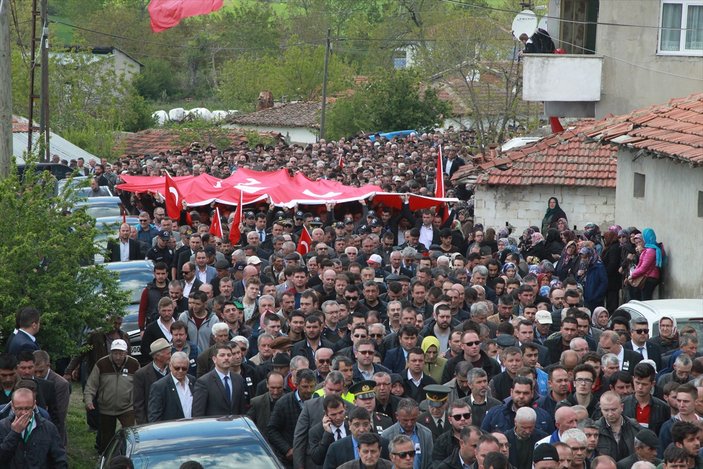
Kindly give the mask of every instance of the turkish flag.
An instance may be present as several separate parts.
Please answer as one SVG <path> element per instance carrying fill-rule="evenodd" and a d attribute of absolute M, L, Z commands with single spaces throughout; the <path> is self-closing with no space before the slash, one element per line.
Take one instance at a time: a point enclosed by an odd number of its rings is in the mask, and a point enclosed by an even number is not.
<path fill-rule="evenodd" d="M 233 219 L 232 225 L 230 228 L 229 236 L 230 244 L 233 246 L 238 245 L 241 237 L 241 232 L 239 227 L 242 222 L 243 218 L 243 205 L 242 192 L 240 192 L 239 203 L 235 211 L 235 215 Z"/>
<path fill-rule="evenodd" d="M 223 5 L 223 0 L 151 0 L 148 6 L 151 22 L 151 28 L 153 32 L 160 32 L 178 25 L 182 19 L 193 16 L 207 14 L 220 9 Z"/>
<path fill-rule="evenodd" d="M 438 153 L 436 165 L 435 192 L 435 198 L 445 198 L 444 176 L 443 169 L 442 146 L 441 148 L 441 144 L 438 148 Z M 449 216 L 449 209 L 447 203 L 442 203 L 439 207 L 438 211 L 442 219 L 442 223 L 446 222 Z"/>
<path fill-rule="evenodd" d="M 224 237 L 219 209 L 220 208 L 216 206 L 214 215 L 211 223 L 209 233 L 220 238 Z"/>
<path fill-rule="evenodd" d="M 165 189 L 164 194 L 167 216 L 176 221 L 179 221 L 182 204 L 182 195 L 178 189 L 176 183 L 168 173 L 165 173 Z"/>
<path fill-rule="evenodd" d="M 310 235 L 307 229 L 303 226 L 296 250 L 296 251 L 302 255 L 306 255 L 310 250 L 312 240 Z"/>

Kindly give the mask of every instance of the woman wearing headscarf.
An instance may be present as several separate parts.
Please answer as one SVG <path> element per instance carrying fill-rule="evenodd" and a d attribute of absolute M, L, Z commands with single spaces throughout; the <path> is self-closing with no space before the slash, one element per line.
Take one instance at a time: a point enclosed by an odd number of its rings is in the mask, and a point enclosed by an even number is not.
<path fill-rule="evenodd" d="M 619 295 L 623 282 L 623 278 L 619 271 L 621 259 L 621 247 L 618 241 L 617 232 L 609 231 L 604 234 L 604 239 L 605 247 L 603 252 L 601 258 L 605 266 L 608 278 L 608 288 L 606 296 L 606 306 L 608 310 L 614 312 L 619 305 Z"/>
<path fill-rule="evenodd" d="M 548 202 L 548 208 L 542 222 L 541 228 L 541 232 L 546 233 L 549 228 L 557 228 L 557 223 L 560 218 L 567 219 L 565 212 L 560 208 L 557 197 L 551 197 Z"/>
<path fill-rule="evenodd" d="M 547 232 L 545 243 L 546 247 L 547 259 L 551 262 L 556 262 L 560 257 L 562 251 L 565 246 L 565 243 L 561 241 L 560 235 L 557 229 L 550 228 Z"/>
<path fill-rule="evenodd" d="M 642 236 L 643 244 L 640 253 L 639 260 L 634 270 L 630 272 L 627 283 L 631 285 L 639 279 L 644 282 L 640 285 L 639 292 L 633 291 L 633 298 L 644 300 L 651 300 L 653 295 L 654 289 L 659 285 L 660 281 L 661 270 L 663 263 L 663 255 L 662 250 L 657 242 L 655 232 L 650 228 L 645 228 L 642 232 Z M 635 298 L 638 292 L 641 298 Z"/>
<path fill-rule="evenodd" d="M 425 374 L 430 376 L 438 383 L 440 383 L 447 361 L 439 352 L 440 350 L 440 342 L 435 336 L 426 336 L 421 343 L 421 348 L 423 351 L 425 359 L 425 364 L 423 370 Z"/>
<path fill-rule="evenodd" d="M 593 327 L 602 330 L 606 330 L 607 328 L 610 317 L 608 310 L 604 307 L 600 306 L 593 310 L 591 323 Z"/>
<path fill-rule="evenodd" d="M 592 247 L 582 247 L 579 252 L 580 257 L 579 268 L 577 274 L 577 278 L 583 287 L 584 305 L 592 311 L 597 307 L 603 305 L 608 286 L 608 280 L 605 266 Z"/>
<path fill-rule="evenodd" d="M 679 336 L 676 319 L 672 316 L 663 315 L 659 320 L 659 334 L 651 338 L 650 341 L 661 348 L 662 355 L 667 355 L 679 348 Z"/>
<path fill-rule="evenodd" d="M 531 247 L 525 252 L 524 257 L 527 259 L 531 258 L 536 258 L 538 262 L 545 259 L 549 259 L 546 249 L 545 239 L 541 233 L 536 232 L 531 235 Z"/>
<path fill-rule="evenodd" d="M 573 240 L 568 241 L 561 254 L 560 258 L 555 266 L 555 273 L 559 279 L 563 282 L 566 278 L 571 276 L 575 277 L 578 269 L 579 259 L 576 242 Z"/>

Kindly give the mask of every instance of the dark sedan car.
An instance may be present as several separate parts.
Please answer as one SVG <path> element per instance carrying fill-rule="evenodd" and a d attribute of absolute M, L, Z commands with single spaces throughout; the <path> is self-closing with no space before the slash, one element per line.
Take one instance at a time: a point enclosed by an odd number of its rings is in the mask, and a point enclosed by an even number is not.
<path fill-rule="evenodd" d="M 99 463 L 99 469 L 107 468 L 111 459 L 119 455 L 124 455 L 131 459 L 136 469 L 172 469 L 177 468 L 186 461 L 196 461 L 208 469 L 246 467 L 246 469 L 277 469 L 282 468 L 271 449 L 252 421 L 245 417 L 238 416 L 230 417 L 185 419 L 175 421 L 155 423 L 120 429 L 109 444 Z"/>

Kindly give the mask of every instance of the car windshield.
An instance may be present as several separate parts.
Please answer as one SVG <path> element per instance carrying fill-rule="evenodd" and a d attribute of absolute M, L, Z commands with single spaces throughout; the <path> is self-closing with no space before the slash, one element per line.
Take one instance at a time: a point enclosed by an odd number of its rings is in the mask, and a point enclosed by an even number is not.
<path fill-rule="evenodd" d="M 172 469 L 188 461 L 196 461 L 208 469 L 227 469 L 241 466 L 247 469 L 269 469 L 278 467 L 272 458 L 263 447 L 256 444 L 238 444 L 234 446 L 228 442 L 222 442 L 204 447 L 193 447 L 189 445 L 182 445 L 177 447 L 169 446 L 168 451 L 156 453 L 135 454 L 131 456 L 135 469 Z"/>
<path fill-rule="evenodd" d="M 119 205 L 95 205 L 93 206 L 86 206 L 85 209 L 88 214 L 94 218 L 116 216 L 121 216 L 121 209 Z"/>
<path fill-rule="evenodd" d="M 121 289 L 130 292 L 130 303 L 139 303 L 142 291 L 147 284 L 153 280 L 153 271 L 149 270 L 124 270 L 119 272 L 119 285 Z"/>

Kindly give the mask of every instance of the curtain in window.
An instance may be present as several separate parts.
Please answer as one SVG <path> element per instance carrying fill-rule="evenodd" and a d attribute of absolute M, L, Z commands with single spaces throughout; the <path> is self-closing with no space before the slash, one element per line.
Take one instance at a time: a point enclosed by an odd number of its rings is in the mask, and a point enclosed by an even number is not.
<path fill-rule="evenodd" d="M 703 50 L 703 5 L 697 6 L 689 5 L 687 12 L 687 26 L 685 46 L 686 50 Z"/>
<path fill-rule="evenodd" d="M 663 5 L 662 16 L 661 43 L 661 51 L 679 51 L 680 49 L 682 10 L 682 4 L 676 4 L 666 3 Z"/>

